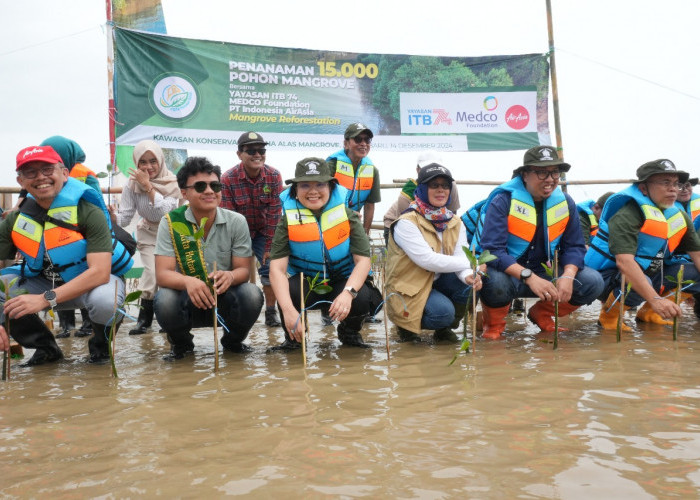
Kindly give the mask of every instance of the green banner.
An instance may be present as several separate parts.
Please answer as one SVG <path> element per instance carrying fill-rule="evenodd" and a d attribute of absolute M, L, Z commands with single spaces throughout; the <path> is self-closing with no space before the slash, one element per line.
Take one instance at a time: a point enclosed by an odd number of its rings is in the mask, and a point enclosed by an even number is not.
<path fill-rule="evenodd" d="M 361 121 L 374 132 L 373 149 L 401 151 L 423 149 L 450 151 L 522 149 L 550 141 L 547 108 L 549 66 L 546 54 L 534 54 L 462 58 L 448 57 L 349 53 L 257 46 L 179 38 L 115 28 L 115 88 L 117 145 L 132 145 L 149 138 L 168 148 L 201 149 L 232 149 L 240 133 L 252 130 L 265 134 L 265 139 L 278 149 L 331 148 L 340 146 L 345 128 L 351 123 Z"/>

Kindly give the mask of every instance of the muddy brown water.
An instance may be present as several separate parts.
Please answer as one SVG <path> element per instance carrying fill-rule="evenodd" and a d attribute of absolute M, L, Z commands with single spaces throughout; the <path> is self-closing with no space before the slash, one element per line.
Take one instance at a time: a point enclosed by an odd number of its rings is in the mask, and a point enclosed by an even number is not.
<path fill-rule="evenodd" d="M 367 350 L 339 346 L 333 327 L 321 327 L 318 312 L 310 313 L 311 335 L 306 368 L 300 352 L 266 354 L 266 348 L 279 342 L 282 329 L 265 328 L 262 315 L 248 339 L 254 351 L 246 356 L 221 352 L 219 373 L 214 373 L 214 341 L 211 329 L 197 330 L 195 356 L 171 364 L 160 359 L 169 349 L 163 333 L 129 337 L 126 323 L 117 339 L 118 380 L 110 376 L 110 367 L 85 364 L 86 338 L 58 339 L 68 358 L 58 364 L 22 369 L 14 362 L 11 382 L 0 382 L 0 495 L 4 498 L 166 497 L 207 498 L 237 495 L 254 498 L 516 498 L 697 498 L 700 484 L 700 364 L 698 360 L 699 322 L 687 306 L 678 341 L 673 342 L 670 326 L 638 325 L 617 344 L 614 333 L 602 334 L 595 324 L 599 306 L 584 307 L 563 323 L 572 330 L 562 334 L 557 351 L 522 317 L 511 317 L 504 341 L 478 341 L 475 352 L 461 355 L 453 366 L 447 366 L 457 346 L 397 343 L 393 334 L 387 361 L 383 324 L 365 326 L 364 335 L 374 348 Z"/>

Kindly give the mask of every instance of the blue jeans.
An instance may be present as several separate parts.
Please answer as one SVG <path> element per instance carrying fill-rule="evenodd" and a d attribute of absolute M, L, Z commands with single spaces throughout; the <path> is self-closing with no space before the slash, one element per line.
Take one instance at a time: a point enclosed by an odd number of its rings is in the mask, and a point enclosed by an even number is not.
<path fill-rule="evenodd" d="M 663 266 L 663 271 L 657 273 L 652 277 L 647 276 L 646 279 L 659 294 L 662 294 L 661 287 L 663 284 L 663 295 L 676 288 L 676 284 L 667 280 L 667 277 L 676 278 L 681 262 L 667 266 Z M 599 298 L 604 302 L 612 290 L 617 298 L 618 297 L 620 288 L 621 280 L 620 274 L 617 268 L 613 268 L 600 271 L 605 284 L 604 289 Z M 692 262 L 690 263 L 685 263 L 683 280 L 691 280 L 696 283 L 682 290 L 690 294 L 695 294 L 700 292 L 700 274 Z M 644 300 L 640 295 L 631 289 L 630 293 L 626 296 L 625 305 L 635 307 L 641 304 Z"/>
<path fill-rule="evenodd" d="M 154 310 L 158 323 L 167 332 L 169 341 L 173 344 L 183 344 L 191 342 L 190 329 L 200 327 L 213 326 L 213 314 L 212 309 L 199 309 L 193 305 L 186 290 L 177 290 L 166 288 L 160 288 L 154 299 Z M 240 343 L 245 339 L 259 315 L 263 305 L 263 296 L 261 291 L 256 285 L 246 282 L 229 288 L 226 292 L 218 296 L 217 301 L 219 314 L 223 320 L 218 321 L 223 331 L 222 343 Z"/>
<path fill-rule="evenodd" d="M 421 320 L 421 327 L 425 329 L 434 330 L 449 327 L 455 319 L 455 304 L 466 304 L 471 292 L 471 286 L 467 285 L 462 281 L 460 281 L 455 273 L 446 273 L 441 275 L 438 279 L 434 281 L 423 312 Z"/>
<path fill-rule="evenodd" d="M 108 283 L 96 287 L 84 294 L 71 300 L 59 303 L 54 310 L 64 310 L 87 309 L 90 320 L 94 323 L 104 325 L 111 323 L 114 313 L 115 285 L 117 289 L 117 304 L 120 309 L 125 298 L 125 284 L 123 278 L 111 275 Z M 13 278 L 19 278 L 10 291 L 10 297 L 16 289 L 24 289 L 30 294 L 41 294 L 54 288 L 51 281 L 41 276 L 27 278 L 20 285 L 21 279 L 20 275 L 9 274 L 2 277 L 9 283 Z M 0 304 L 4 306 L 5 294 L 0 292 Z M 0 321 L 4 321 L 4 308 L 0 313 Z M 121 319 L 122 315 L 118 313 L 117 321 Z"/>
<path fill-rule="evenodd" d="M 503 272 L 488 267 L 487 273 L 488 277 L 484 277 L 484 283 L 481 293 L 481 299 L 486 306 L 496 308 L 508 305 L 516 297 L 528 297 L 532 298 L 537 297 L 529 287 L 518 279 L 514 278 Z M 604 282 L 600 273 L 591 267 L 583 267 L 576 274 L 571 297 L 569 304 L 576 306 L 590 304 L 598 298 L 604 289 Z M 552 279 L 546 273 L 544 269 L 532 271 L 541 278 L 548 280 Z"/>
<path fill-rule="evenodd" d="M 258 233 L 251 239 L 253 252 L 260 265 L 258 272 L 262 286 L 270 285 L 269 274 L 269 257 L 267 262 L 263 262 L 263 254 L 264 256 L 266 238 L 262 234 Z"/>

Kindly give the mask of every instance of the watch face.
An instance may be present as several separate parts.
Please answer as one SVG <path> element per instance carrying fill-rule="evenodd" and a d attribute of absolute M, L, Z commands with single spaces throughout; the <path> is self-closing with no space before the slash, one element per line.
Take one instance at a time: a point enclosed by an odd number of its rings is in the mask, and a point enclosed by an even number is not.
<path fill-rule="evenodd" d="M 520 276 L 521 280 L 524 280 L 528 278 L 532 275 L 532 271 L 529 269 L 524 269 L 523 271 L 522 269 Z"/>
<path fill-rule="evenodd" d="M 56 294 L 55 291 L 51 290 L 50 291 L 46 291 L 44 294 L 45 299 L 48 300 L 53 300 L 56 298 Z"/>

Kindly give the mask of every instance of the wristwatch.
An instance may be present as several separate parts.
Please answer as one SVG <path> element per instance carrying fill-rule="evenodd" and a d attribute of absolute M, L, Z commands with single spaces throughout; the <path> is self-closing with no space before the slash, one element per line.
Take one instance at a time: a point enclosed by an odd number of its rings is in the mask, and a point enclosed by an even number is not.
<path fill-rule="evenodd" d="M 351 295 L 353 299 L 357 297 L 358 293 L 354 288 L 350 287 L 345 287 L 344 290 L 348 291 Z"/>
<path fill-rule="evenodd" d="M 56 298 L 56 294 L 54 290 L 49 290 L 43 293 L 43 295 L 45 299 L 49 304 L 51 308 L 55 308 L 57 305 Z"/>
<path fill-rule="evenodd" d="M 520 281 L 524 283 L 527 279 L 531 277 L 533 273 L 531 269 L 526 268 L 520 271 Z"/>

